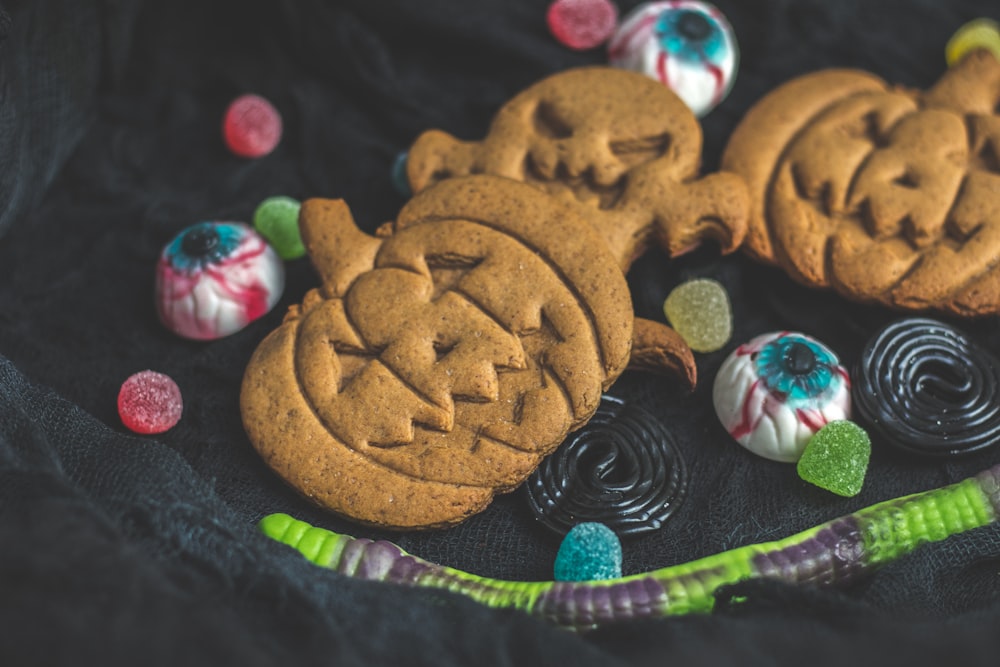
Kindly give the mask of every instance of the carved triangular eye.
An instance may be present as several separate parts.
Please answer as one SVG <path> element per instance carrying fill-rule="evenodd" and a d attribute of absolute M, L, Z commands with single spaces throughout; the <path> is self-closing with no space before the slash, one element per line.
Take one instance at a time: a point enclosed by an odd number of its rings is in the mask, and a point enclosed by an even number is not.
<path fill-rule="evenodd" d="M 905 172 L 891 181 L 893 185 L 896 185 L 910 189 L 918 189 L 919 185 L 914 175 L 909 172 Z"/>
<path fill-rule="evenodd" d="M 993 142 L 985 141 L 978 154 L 978 157 L 984 168 L 989 171 L 996 173 L 1000 173 L 1000 155 L 999 157 Z"/>
<path fill-rule="evenodd" d="M 435 341 L 433 347 L 436 357 L 436 361 L 439 362 L 456 347 L 457 342 L 446 343 L 442 343 Z"/>
<path fill-rule="evenodd" d="M 565 139 L 571 137 L 573 133 L 573 128 L 561 118 L 556 109 L 549 103 L 545 101 L 540 101 L 533 116 L 535 134 L 552 139 Z"/>

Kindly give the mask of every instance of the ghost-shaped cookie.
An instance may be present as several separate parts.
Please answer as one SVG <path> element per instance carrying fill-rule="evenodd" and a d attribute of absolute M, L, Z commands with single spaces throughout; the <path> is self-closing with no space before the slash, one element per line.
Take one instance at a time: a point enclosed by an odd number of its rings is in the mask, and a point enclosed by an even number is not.
<path fill-rule="evenodd" d="M 447 178 L 466 174 L 489 173 L 526 182 L 574 204 L 602 238 L 625 271 L 654 239 L 673 257 L 690 250 L 707 238 L 716 241 L 725 253 L 739 247 L 746 230 L 747 194 L 741 178 L 722 172 L 699 178 L 702 142 L 701 127 L 691 110 L 670 89 L 639 73 L 610 67 L 586 67 L 559 72 L 525 89 L 503 106 L 494 117 L 486 137 L 480 142 L 461 141 L 440 130 L 427 131 L 410 147 L 406 173 L 413 193 Z"/>

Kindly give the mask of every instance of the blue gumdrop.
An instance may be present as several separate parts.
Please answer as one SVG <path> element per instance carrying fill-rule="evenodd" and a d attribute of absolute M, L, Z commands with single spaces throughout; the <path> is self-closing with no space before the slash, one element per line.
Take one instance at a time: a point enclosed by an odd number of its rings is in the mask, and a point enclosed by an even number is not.
<path fill-rule="evenodd" d="M 409 198 L 412 194 L 406 174 L 408 155 L 408 151 L 403 151 L 397 155 L 393 164 L 391 171 L 391 180 L 394 187 L 399 194 Z"/>
<path fill-rule="evenodd" d="M 554 568 L 554 580 L 559 581 L 584 581 L 614 579 L 622 576 L 622 550 L 620 540 L 614 532 L 602 523 L 590 522 L 576 525 L 567 534 L 561 544 L 556 557 Z"/>

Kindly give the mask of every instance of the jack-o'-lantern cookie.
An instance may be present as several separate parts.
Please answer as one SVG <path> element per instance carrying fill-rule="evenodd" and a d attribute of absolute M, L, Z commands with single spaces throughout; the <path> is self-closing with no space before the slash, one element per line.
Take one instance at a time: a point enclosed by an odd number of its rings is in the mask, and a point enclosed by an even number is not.
<path fill-rule="evenodd" d="M 249 439 L 270 466 L 302 494 L 332 511 L 360 522 L 396 529 L 419 529 L 451 525 L 485 508 L 495 494 L 519 485 L 573 428 L 580 426 L 597 410 L 602 393 L 625 368 L 632 338 L 632 308 L 627 285 L 613 257 L 573 208 L 525 184 L 486 175 L 449 180 L 415 197 L 402 209 L 397 221 L 374 238 L 358 230 L 344 202 L 314 199 L 304 203 L 299 217 L 303 241 L 322 281 L 257 348 L 245 372 L 240 407 Z"/>
<path fill-rule="evenodd" d="M 488 173 L 528 182 L 574 204 L 601 236 L 625 271 L 655 237 L 671 257 L 690 250 L 705 239 L 714 239 L 726 253 L 739 247 L 746 230 L 747 193 L 740 177 L 722 172 L 699 178 L 702 142 L 701 126 L 687 105 L 665 86 L 639 73 L 611 67 L 590 67 L 565 71 L 551 76 L 520 92 L 498 111 L 483 142 L 463 142 L 437 129 L 423 133 L 410 149 L 406 173 L 413 193 L 444 179 L 465 174 Z"/>
<path fill-rule="evenodd" d="M 849 298 L 913 310 L 932 309 L 963 315 L 1000 313 L 1000 71 L 1000 63 L 988 50 L 973 50 L 926 92 L 894 88 L 869 73 L 847 70 L 824 70 L 788 82 L 757 102 L 734 132 L 723 157 L 724 168 L 742 175 L 748 182 L 752 203 L 745 249 L 756 258 L 779 265 L 798 281 L 811 286 L 831 287 Z"/>

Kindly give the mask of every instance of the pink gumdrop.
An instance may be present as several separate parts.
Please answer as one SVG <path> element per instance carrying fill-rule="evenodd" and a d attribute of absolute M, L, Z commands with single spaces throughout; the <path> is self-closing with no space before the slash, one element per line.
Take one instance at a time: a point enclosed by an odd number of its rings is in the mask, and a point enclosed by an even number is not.
<path fill-rule="evenodd" d="M 618 13 L 616 5 L 608 0 L 556 0 L 549 7 L 547 14 L 547 23 L 552 34 L 562 44 L 572 49 L 583 50 L 594 48 L 608 40 L 615 31 Z"/>
<path fill-rule="evenodd" d="M 282 125 L 281 116 L 272 104 L 260 96 L 248 94 L 239 97 L 231 103 L 226 112 L 223 127 L 225 141 L 230 150 L 238 156 L 252 158 L 264 156 L 274 150 L 282 137 Z"/>
<path fill-rule="evenodd" d="M 181 417 L 183 409 L 183 403 L 180 390 L 174 380 L 167 375 L 150 370 L 145 370 L 132 375 L 122 384 L 117 401 L 119 415 L 124 425 L 132 431 L 142 434 L 152 434 L 163 433 L 177 424 Z"/>

